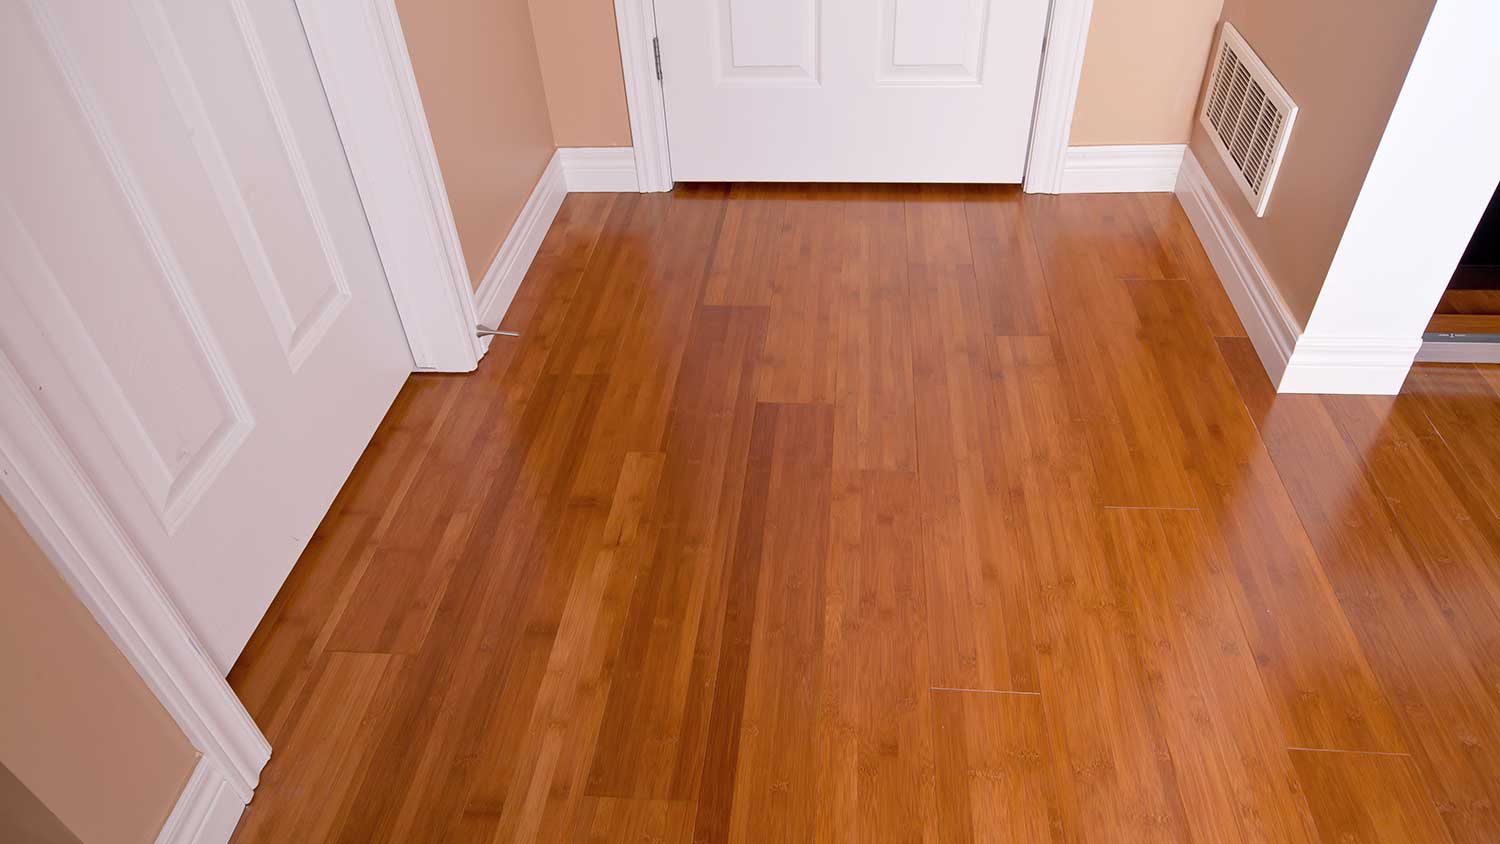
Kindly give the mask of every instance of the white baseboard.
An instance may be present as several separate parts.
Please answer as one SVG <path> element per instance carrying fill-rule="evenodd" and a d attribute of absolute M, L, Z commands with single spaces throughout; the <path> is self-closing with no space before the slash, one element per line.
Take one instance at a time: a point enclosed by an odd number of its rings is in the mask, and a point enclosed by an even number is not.
<path fill-rule="evenodd" d="M 565 148 L 557 150 L 562 162 L 568 192 L 637 192 L 639 187 L 634 150 L 629 147 Z"/>
<path fill-rule="evenodd" d="M 1291 313 L 1272 280 L 1268 271 L 1221 197 L 1213 187 L 1193 154 L 1189 151 L 1185 156 L 1176 188 L 1176 194 L 1212 263 L 1272 382 L 1280 384 L 1303 328 Z"/>
<path fill-rule="evenodd" d="M 206 758 L 200 758 L 179 799 L 156 839 L 157 844 L 227 844 L 245 808 L 245 803 L 238 797 L 230 784 Z"/>
<path fill-rule="evenodd" d="M 1422 346 L 1421 338 L 1316 337 L 1309 334 L 1303 334 L 1279 384 L 1280 393 L 1378 395 L 1395 395 L 1399 392 Z"/>
<path fill-rule="evenodd" d="M 498 325 L 515 296 L 557 213 L 569 190 L 566 183 L 562 150 L 558 150 L 549 162 L 537 184 L 483 278 L 475 296 L 476 313 L 481 324 L 494 326 Z"/>
<path fill-rule="evenodd" d="M 1186 150 L 1185 144 L 1169 145 L 1083 146 L 1069 147 L 1064 160 L 1061 193 L 1108 193 L 1171 192 L 1175 189 Z"/>
<path fill-rule="evenodd" d="M 1190 150 L 1184 158 L 1176 193 L 1225 288 L 1273 384 L 1283 393 L 1386 395 L 1398 392 L 1422 343 L 1419 339 L 1308 335 L 1286 305 L 1266 267 Z"/>

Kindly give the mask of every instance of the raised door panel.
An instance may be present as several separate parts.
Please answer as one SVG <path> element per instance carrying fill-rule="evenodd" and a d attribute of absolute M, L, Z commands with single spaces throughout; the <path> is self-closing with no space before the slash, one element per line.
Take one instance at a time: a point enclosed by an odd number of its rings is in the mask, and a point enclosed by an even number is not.
<path fill-rule="evenodd" d="M 273 73 L 257 24 L 245 1 L 140 0 L 141 17 L 151 37 L 155 58 L 170 86 L 185 123 L 192 128 L 195 146 L 272 327 L 293 371 L 303 363 L 351 298 L 348 281 L 313 184 L 312 173 L 292 128 L 288 109 Z M 243 174 L 255 174 L 248 185 Z"/>
<path fill-rule="evenodd" d="M 820 30 L 821 0 L 717 0 L 719 30 L 720 80 L 721 84 L 814 85 L 818 83 L 821 47 Z"/>
<path fill-rule="evenodd" d="M 0 190 L 6 197 L 0 213 L 0 300 L 8 339 L 38 330 L 45 343 L 5 349 L 8 357 L 34 383 L 46 381 L 42 368 L 59 366 L 87 402 L 91 413 L 168 532 L 173 531 L 254 426 L 248 405 L 200 306 L 188 271 L 135 168 L 132 154 L 97 94 L 98 76 L 79 60 L 80 46 L 49 9 L 35 3 L 27 10 L 6 6 L 4 58 L 0 60 L 6 113 L 30 131 L 0 134 Z M 82 437 L 82 420 L 68 419 L 64 435 Z M 145 112 L 156 104 L 141 94 L 132 100 Z"/>
<path fill-rule="evenodd" d="M 881 31 L 881 82 L 889 84 L 982 84 L 991 0 L 884 0 Z"/>

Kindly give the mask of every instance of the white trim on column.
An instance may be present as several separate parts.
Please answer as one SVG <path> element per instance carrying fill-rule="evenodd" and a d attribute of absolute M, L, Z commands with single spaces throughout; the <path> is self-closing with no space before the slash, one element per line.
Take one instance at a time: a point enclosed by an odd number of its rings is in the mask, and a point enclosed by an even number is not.
<path fill-rule="evenodd" d="M 7 357 L 0 352 L 0 493 L 66 580 L 208 764 L 242 804 L 249 802 L 271 748 L 151 571 L 138 548 L 88 478 Z"/>
<path fill-rule="evenodd" d="M 1172 192 L 1176 187 L 1186 150 L 1186 144 L 1164 145 L 1082 146 L 1069 147 L 1066 154 L 1061 193 L 1105 193 Z"/>
<path fill-rule="evenodd" d="M 653 0 L 615 0 L 614 5 L 632 138 L 635 167 L 638 177 L 638 190 L 642 192 L 659 192 L 672 190 L 673 182 L 667 138 L 666 116 L 662 88 L 657 77 L 653 41 L 657 35 Z"/>
<path fill-rule="evenodd" d="M 517 292 L 544 238 L 568 192 L 561 149 L 553 156 L 492 262 L 475 294 L 477 313 L 482 324 L 498 327 Z"/>
<path fill-rule="evenodd" d="M 221 844 L 229 840 L 245 808 L 244 802 L 238 799 L 233 789 L 212 764 L 201 758 L 156 840 L 157 844 Z"/>
<path fill-rule="evenodd" d="M 484 350 L 474 332 L 477 320 L 469 276 L 394 0 L 358 0 L 335 3 L 295 0 L 302 19 L 415 363 L 418 370 L 461 372 L 473 370 Z"/>
<path fill-rule="evenodd" d="M 636 192 L 640 191 L 637 166 L 636 153 L 633 148 L 598 147 L 594 148 L 560 148 L 557 153 L 561 160 L 568 192 Z"/>
<path fill-rule="evenodd" d="M 1030 150 L 1024 188 L 1027 193 L 1062 193 L 1073 116 L 1077 98 L 1093 4 L 1093 0 L 1053 0 L 1032 129 Z"/>
<path fill-rule="evenodd" d="M 1192 151 L 1187 152 L 1176 192 L 1273 384 L 1284 393 L 1359 394 L 1392 394 L 1398 391 L 1421 344 L 1421 339 L 1348 336 L 1315 336 L 1305 332 L 1280 295 L 1272 277 L 1223 199 L 1213 186 Z M 1231 201 L 1244 201 L 1236 194 Z"/>

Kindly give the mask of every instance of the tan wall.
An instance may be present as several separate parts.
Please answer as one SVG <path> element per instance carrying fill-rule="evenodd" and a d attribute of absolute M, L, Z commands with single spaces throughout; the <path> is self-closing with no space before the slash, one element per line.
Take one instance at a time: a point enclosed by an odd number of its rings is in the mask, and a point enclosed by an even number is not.
<path fill-rule="evenodd" d="M 554 143 L 527 0 L 397 0 L 397 6 L 470 274 L 476 288 L 553 153 Z"/>
<path fill-rule="evenodd" d="M 1071 141 L 1075 145 L 1186 143 L 1203 69 L 1223 0 L 1096 0 Z M 612 0 L 529 0 L 554 140 L 558 146 L 630 146 L 631 140 Z"/>
<path fill-rule="evenodd" d="M 81 840 L 96 844 L 153 841 L 190 775 L 198 757 L 191 744 L 7 507 L 0 502 L 0 687 L 0 763 Z"/>
<path fill-rule="evenodd" d="M 616 25 L 612 0 L 530 0 L 532 20 L 555 141 L 559 147 L 622 147 L 632 145 Z"/>
<path fill-rule="evenodd" d="M 1313 4 L 1299 0 L 1226 0 L 1223 17 L 1235 25 L 1301 109 L 1265 218 L 1256 218 L 1201 128 L 1194 127 L 1191 148 L 1266 265 L 1293 314 L 1305 326 L 1328 271 L 1434 5 L 1434 0 L 1325 0 Z"/>
<path fill-rule="evenodd" d="M 1224 0 L 1095 0 L 1070 141 L 1072 146 L 1187 143 L 1203 72 Z"/>

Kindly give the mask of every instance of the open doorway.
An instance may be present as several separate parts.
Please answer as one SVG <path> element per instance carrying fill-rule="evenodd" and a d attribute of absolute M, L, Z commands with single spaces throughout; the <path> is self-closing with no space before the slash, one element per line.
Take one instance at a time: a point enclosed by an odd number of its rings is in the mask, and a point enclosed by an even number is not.
<path fill-rule="evenodd" d="M 1497 188 L 1427 327 L 1419 360 L 1463 362 L 1500 362 L 1500 188 Z"/>

